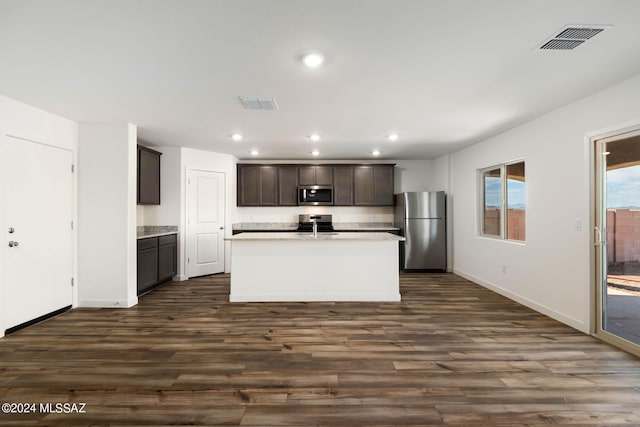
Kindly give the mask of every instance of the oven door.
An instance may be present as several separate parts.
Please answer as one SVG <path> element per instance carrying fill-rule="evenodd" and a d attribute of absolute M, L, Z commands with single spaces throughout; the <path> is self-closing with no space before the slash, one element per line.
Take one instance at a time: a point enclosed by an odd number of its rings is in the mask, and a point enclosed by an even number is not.
<path fill-rule="evenodd" d="M 302 187 L 298 187 L 298 205 L 333 205 L 333 188 L 328 186 L 304 186 Z"/>

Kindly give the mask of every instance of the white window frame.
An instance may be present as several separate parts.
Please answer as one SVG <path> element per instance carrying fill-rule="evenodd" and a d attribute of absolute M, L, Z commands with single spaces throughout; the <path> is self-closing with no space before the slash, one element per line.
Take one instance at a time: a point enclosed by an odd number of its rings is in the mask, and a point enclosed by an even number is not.
<path fill-rule="evenodd" d="M 507 239 L 507 219 L 508 211 L 507 200 L 508 192 L 507 183 L 508 179 L 506 175 L 507 167 L 513 164 L 521 163 L 525 163 L 525 175 L 526 173 L 526 161 L 523 157 L 503 163 L 496 164 L 492 166 L 478 169 L 478 190 L 479 198 L 478 235 L 481 237 L 512 242 L 524 243 L 527 240 L 515 240 Z M 485 183 L 483 178 L 485 173 L 496 169 L 500 170 L 501 189 L 500 212 L 500 235 L 484 234 L 485 226 Z M 525 204 L 525 216 L 527 208 Z M 526 174 L 525 181 L 526 183 Z"/>

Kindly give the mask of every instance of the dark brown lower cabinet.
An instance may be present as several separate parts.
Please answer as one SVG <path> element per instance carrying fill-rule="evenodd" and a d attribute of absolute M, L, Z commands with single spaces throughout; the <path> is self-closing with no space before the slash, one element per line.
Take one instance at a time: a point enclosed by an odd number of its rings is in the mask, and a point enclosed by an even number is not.
<path fill-rule="evenodd" d="M 176 235 L 169 235 L 167 236 L 160 236 L 158 239 L 158 281 L 163 282 L 171 279 L 177 272 L 177 248 Z"/>
<path fill-rule="evenodd" d="M 137 294 L 140 295 L 147 292 L 156 286 L 169 280 L 177 273 L 177 235 L 171 235 L 138 239 L 137 244 Z"/>

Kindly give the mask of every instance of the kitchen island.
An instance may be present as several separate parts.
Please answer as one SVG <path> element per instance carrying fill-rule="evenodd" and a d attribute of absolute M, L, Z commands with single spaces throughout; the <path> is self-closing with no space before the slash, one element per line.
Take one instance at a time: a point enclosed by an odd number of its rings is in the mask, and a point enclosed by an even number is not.
<path fill-rule="evenodd" d="M 231 242 L 231 279 L 230 302 L 317 301 L 400 301 L 399 282 L 398 243 L 403 237 L 388 233 L 346 232 L 320 233 L 314 238 L 312 233 L 263 232 L 259 233 L 242 233 L 228 238 Z"/>

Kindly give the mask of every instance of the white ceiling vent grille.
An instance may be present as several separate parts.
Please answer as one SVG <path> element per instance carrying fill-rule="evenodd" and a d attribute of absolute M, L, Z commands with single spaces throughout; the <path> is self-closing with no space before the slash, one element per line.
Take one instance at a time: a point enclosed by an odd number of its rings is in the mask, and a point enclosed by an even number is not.
<path fill-rule="evenodd" d="M 278 110 L 278 105 L 275 98 L 265 98 L 249 97 L 239 96 L 238 98 L 245 109 L 256 110 Z"/>
<path fill-rule="evenodd" d="M 553 36 L 542 43 L 539 47 L 540 50 L 571 50 L 576 48 L 595 36 L 608 29 L 612 26 L 580 25 L 570 25 L 561 29 Z"/>

